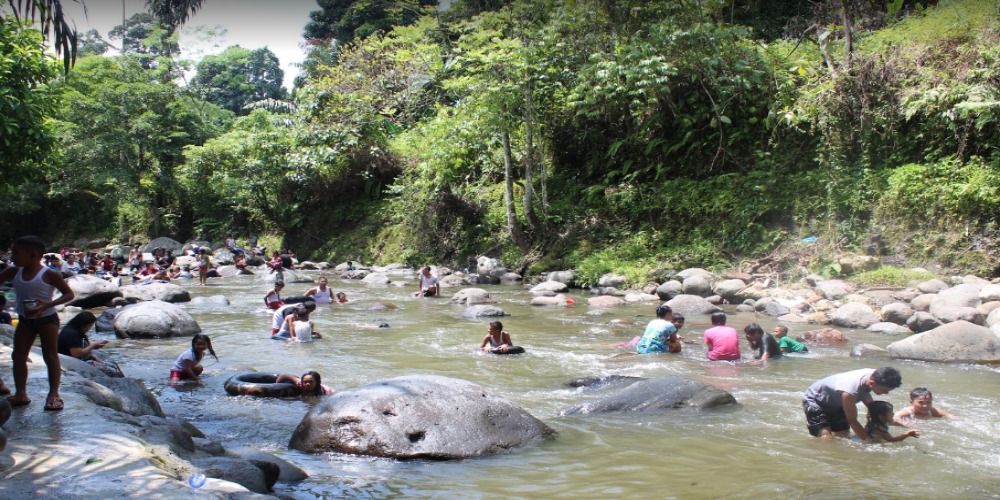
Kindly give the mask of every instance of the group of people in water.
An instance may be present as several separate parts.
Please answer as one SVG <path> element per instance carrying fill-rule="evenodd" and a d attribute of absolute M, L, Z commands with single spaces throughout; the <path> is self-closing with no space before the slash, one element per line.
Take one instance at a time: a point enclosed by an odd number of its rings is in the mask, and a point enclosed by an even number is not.
<path fill-rule="evenodd" d="M 44 243 L 35 236 L 16 238 L 11 248 L 11 264 L 0 271 L 0 283 L 12 281 L 17 298 L 18 323 L 15 330 L 13 351 L 14 393 L 6 398 L 13 407 L 31 404 L 26 391 L 28 354 L 37 337 L 41 339 L 42 350 L 48 373 L 49 391 L 44 409 L 48 411 L 62 411 L 64 404 L 59 394 L 61 369 L 58 353 L 77 358 L 113 377 L 124 377 L 117 364 L 94 353 L 107 345 L 107 341 L 92 343 L 87 334 L 96 324 L 97 318 L 90 312 L 80 312 L 60 330 L 56 307 L 74 300 L 74 293 L 67 284 L 61 272 L 43 265 Z M 892 403 L 874 400 L 872 394 L 883 395 L 901 386 L 901 375 L 894 367 L 860 369 L 832 375 L 815 382 L 804 393 L 802 403 L 809 434 L 825 439 L 848 435 L 851 430 L 863 440 L 878 437 L 888 441 L 900 441 L 909 437 L 920 437 L 914 428 L 893 436 L 889 431 L 890 425 L 908 426 L 908 419 L 952 418 L 952 414 L 934 407 L 931 391 L 921 387 L 910 392 L 910 407 L 894 413 Z M 271 338 L 303 341 L 322 337 L 308 318 L 318 303 L 347 302 L 346 294 L 332 292 L 325 277 L 320 277 L 318 286 L 307 291 L 300 303 L 283 303 L 280 296 L 283 283 L 278 281 L 264 299 L 265 305 L 273 310 Z M 620 346 L 635 348 L 637 354 L 680 353 L 686 340 L 677 333 L 684 324 L 684 318 L 664 303 L 655 310 L 656 318 L 650 321 L 642 335 Z M 788 337 L 788 328 L 779 325 L 771 335 L 754 322 L 743 329 L 756 362 L 765 363 L 791 353 L 808 352 L 806 346 Z M 707 359 L 714 361 L 741 360 L 738 331 L 726 325 L 726 314 L 718 312 L 711 316 L 712 325 L 703 335 Z M 207 352 L 218 359 L 208 335 L 198 334 L 192 338 L 190 349 L 184 351 L 171 367 L 169 377 L 172 382 L 190 380 L 198 383 L 204 370 L 201 362 Z M 522 352 L 499 321 L 492 321 L 479 346 L 481 350 L 499 353 Z M 280 374 L 275 382 L 294 384 L 306 397 L 333 393 L 323 385 L 319 372 L 309 371 L 300 376 Z M 419 289 L 416 295 L 427 297 L 439 295 L 439 285 L 427 266 L 420 270 Z M 856 406 L 863 402 L 869 411 L 866 425 L 861 425 Z M 11 392 L 0 377 L 0 396 Z"/>

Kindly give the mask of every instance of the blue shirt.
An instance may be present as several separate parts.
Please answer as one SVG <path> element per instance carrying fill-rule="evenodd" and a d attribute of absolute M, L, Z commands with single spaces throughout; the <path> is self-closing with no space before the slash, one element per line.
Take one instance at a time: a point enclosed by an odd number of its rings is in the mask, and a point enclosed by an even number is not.
<path fill-rule="evenodd" d="M 672 323 L 663 319 L 659 318 L 652 321 L 648 324 L 644 333 L 637 346 L 637 353 L 641 354 L 665 352 L 670 352 L 666 343 L 668 338 L 676 332 L 676 329 Z"/>

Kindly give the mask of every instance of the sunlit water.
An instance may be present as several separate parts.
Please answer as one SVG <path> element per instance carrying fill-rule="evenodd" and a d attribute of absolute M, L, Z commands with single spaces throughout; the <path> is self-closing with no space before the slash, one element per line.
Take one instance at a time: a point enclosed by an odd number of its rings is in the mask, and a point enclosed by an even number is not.
<path fill-rule="evenodd" d="M 355 281 L 331 279 L 331 288 L 346 291 L 351 303 L 320 306 L 312 318 L 324 340 L 296 345 L 269 339 L 271 315 L 263 310 L 264 287 L 246 277 L 210 280 L 206 288 L 184 284 L 193 296 L 225 295 L 231 306 L 184 305 L 212 340 L 220 361 L 207 357 L 204 386 L 168 387 L 166 374 L 176 357 L 190 346 L 190 338 L 116 341 L 102 352 L 120 361 L 126 374 L 145 380 L 170 415 L 188 418 L 213 439 L 230 446 L 249 446 L 270 451 L 308 470 L 312 477 L 300 483 L 277 485 L 277 492 L 299 498 L 384 497 L 494 498 L 501 497 L 770 497 L 997 497 L 1000 468 L 1000 407 L 997 368 L 850 358 L 850 347 L 813 347 L 809 356 L 785 358 L 763 367 L 706 361 L 701 344 L 686 345 L 682 355 L 634 355 L 609 345 L 640 335 L 656 304 L 631 305 L 606 311 L 587 308 L 585 291 L 574 291 L 578 304 L 568 308 L 531 307 L 529 294 L 520 286 L 484 287 L 511 316 L 501 319 L 515 342 L 529 351 L 523 356 L 495 356 L 476 352 L 489 321 L 461 319 L 462 306 L 450 304 L 447 299 L 456 289 L 445 289 L 445 298 L 419 299 L 411 297 L 413 276 L 391 276 L 407 286 L 372 287 Z M 451 462 L 401 461 L 334 454 L 312 455 L 286 449 L 291 433 L 311 405 L 305 401 L 226 396 L 221 385 L 230 375 L 252 370 L 299 374 L 312 368 L 322 373 L 324 383 L 338 391 L 393 377 L 418 373 L 450 376 L 478 383 L 519 405 L 558 431 L 556 439 L 506 455 Z M 889 364 L 902 370 L 904 386 L 883 397 L 901 410 L 912 387 L 927 386 L 934 392 L 935 404 L 961 417 L 956 420 L 919 421 L 915 426 L 924 436 L 899 443 L 865 444 L 853 439 L 824 442 L 808 436 L 800 406 L 801 392 L 814 381 L 832 373 Z M 617 375 L 652 377 L 676 374 L 695 378 L 732 392 L 740 405 L 723 410 L 559 417 L 560 410 L 595 396 L 565 384 L 573 378 Z M 884 346 L 901 337 L 847 330 L 852 345 L 864 342 Z M 707 317 L 690 317 L 680 334 L 696 341 L 709 325 Z M 770 332 L 775 320 L 743 313 L 730 315 L 729 324 L 738 328 L 756 320 Z M 284 295 L 301 294 L 312 285 L 289 284 Z M 387 331 L 362 327 L 383 322 L 392 325 Z M 793 335 L 809 327 L 791 325 Z"/>

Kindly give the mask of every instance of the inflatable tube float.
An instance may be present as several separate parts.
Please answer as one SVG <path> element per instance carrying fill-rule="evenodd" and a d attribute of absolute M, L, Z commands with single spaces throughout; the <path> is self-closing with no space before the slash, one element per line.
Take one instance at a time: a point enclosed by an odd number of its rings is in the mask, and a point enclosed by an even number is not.
<path fill-rule="evenodd" d="M 275 383 L 279 374 L 253 372 L 236 375 L 225 381 L 224 388 L 229 395 L 247 395 L 259 397 L 272 397 L 283 398 L 300 396 L 300 389 L 293 383 Z"/>
<path fill-rule="evenodd" d="M 493 354 L 506 355 L 517 354 L 521 354 L 525 353 L 525 348 L 518 346 L 509 346 L 506 352 L 502 351 L 499 347 L 494 347 L 489 351 Z"/>
<path fill-rule="evenodd" d="M 290 296 L 283 299 L 283 304 L 296 304 L 303 303 L 307 301 L 312 300 L 312 298 L 304 295 L 297 295 L 293 296 Z"/>

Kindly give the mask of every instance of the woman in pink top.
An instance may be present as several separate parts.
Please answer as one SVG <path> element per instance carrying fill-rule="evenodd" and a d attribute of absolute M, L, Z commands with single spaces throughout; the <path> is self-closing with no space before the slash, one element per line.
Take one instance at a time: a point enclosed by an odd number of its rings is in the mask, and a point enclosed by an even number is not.
<path fill-rule="evenodd" d="M 713 327 L 704 332 L 704 340 L 708 350 L 707 355 L 710 360 L 715 361 L 736 360 L 740 360 L 739 339 L 739 335 L 736 329 L 725 325 L 726 321 L 726 315 L 721 312 L 717 312 L 712 315 L 711 319 Z"/>

